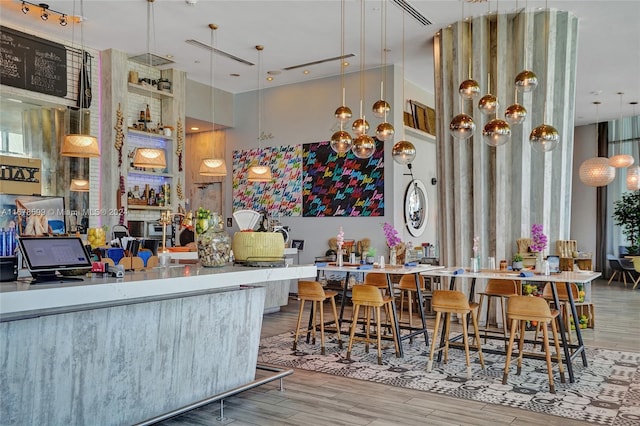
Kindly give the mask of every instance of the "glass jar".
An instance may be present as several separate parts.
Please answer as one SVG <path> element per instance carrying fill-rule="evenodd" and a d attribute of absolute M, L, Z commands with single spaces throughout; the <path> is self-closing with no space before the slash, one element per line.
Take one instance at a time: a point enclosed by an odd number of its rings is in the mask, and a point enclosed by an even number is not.
<path fill-rule="evenodd" d="M 397 254 L 396 247 L 394 246 L 390 248 L 389 264 L 394 267 L 397 263 Z"/>
<path fill-rule="evenodd" d="M 231 244 L 231 240 L 228 234 L 224 229 L 220 216 L 214 212 L 209 220 L 199 219 L 200 226 L 205 230 L 197 235 L 197 248 L 199 261 L 203 267 L 221 267 L 226 265 L 230 260 Z"/>

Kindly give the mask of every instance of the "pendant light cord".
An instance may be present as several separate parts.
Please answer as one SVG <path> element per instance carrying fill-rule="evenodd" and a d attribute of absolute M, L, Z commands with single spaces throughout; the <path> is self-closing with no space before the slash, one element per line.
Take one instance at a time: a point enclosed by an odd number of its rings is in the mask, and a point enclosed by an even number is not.
<path fill-rule="evenodd" d="M 340 70 L 341 81 L 342 95 L 342 101 L 341 106 L 346 106 L 346 95 L 344 71 L 345 66 L 344 61 L 345 63 L 345 4 L 346 0 L 341 0 L 341 47 Z M 340 120 L 340 130 L 343 132 L 344 120 Z"/>
<path fill-rule="evenodd" d="M 360 0 L 361 5 L 360 40 L 360 53 L 361 51 L 360 63 L 360 118 L 364 120 L 363 112 L 364 90 L 364 78 L 365 56 L 364 46 L 365 44 L 364 36 L 365 32 L 365 19 L 364 15 L 365 13 L 364 0 Z M 363 128 L 364 130 L 364 123 Z"/>
<path fill-rule="evenodd" d="M 212 128 L 212 158 L 216 159 L 215 152 L 215 119 L 214 82 L 214 65 L 215 41 L 215 33 L 218 27 L 216 24 L 208 24 L 211 31 L 211 39 L 210 62 L 210 94 L 211 106 Z"/>

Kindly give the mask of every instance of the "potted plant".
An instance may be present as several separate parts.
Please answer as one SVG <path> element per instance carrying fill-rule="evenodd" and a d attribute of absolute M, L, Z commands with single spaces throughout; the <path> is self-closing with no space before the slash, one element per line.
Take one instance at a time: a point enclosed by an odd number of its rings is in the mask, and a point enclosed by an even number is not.
<path fill-rule="evenodd" d="M 366 258 L 365 260 L 367 264 L 373 264 L 375 261 L 376 254 L 376 250 L 374 247 L 370 247 L 367 252 L 366 254 Z"/>
<path fill-rule="evenodd" d="M 640 191 L 635 191 L 631 192 L 623 193 L 621 199 L 614 203 L 613 219 L 615 225 L 621 226 L 622 232 L 625 236 L 629 244 L 628 251 L 629 254 L 640 254 Z"/>
<path fill-rule="evenodd" d="M 512 269 L 518 271 L 523 269 L 523 258 L 521 254 L 517 253 L 513 255 L 512 262 Z"/>

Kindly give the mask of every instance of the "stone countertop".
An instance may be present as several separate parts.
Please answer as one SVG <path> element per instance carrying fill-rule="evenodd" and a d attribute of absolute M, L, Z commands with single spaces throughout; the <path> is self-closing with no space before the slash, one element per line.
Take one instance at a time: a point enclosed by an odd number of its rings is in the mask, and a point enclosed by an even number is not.
<path fill-rule="evenodd" d="M 243 285 L 249 285 L 263 282 L 316 277 L 317 270 L 314 265 L 291 265 L 287 267 L 265 268 L 255 268 L 231 265 L 220 268 L 205 268 L 198 265 L 172 265 L 168 267 L 157 267 L 145 271 L 127 272 L 124 278 L 102 277 L 85 277 L 83 282 L 59 282 L 30 285 L 30 279 L 21 279 L 17 281 L 0 283 L 0 320 L 4 321 L 27 316 L 45 315 L 55 312 L 77 310 L 117 304 L 136 303 L 152 298 L 178 297 L 212 291 L 238 288 Z"/>

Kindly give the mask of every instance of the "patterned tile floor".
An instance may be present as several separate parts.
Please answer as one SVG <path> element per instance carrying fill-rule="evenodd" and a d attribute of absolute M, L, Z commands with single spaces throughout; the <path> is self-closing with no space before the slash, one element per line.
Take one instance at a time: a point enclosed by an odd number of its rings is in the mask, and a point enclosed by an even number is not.
<path fill-rule="evenodd" d="M 477 356 L 472 352 L 472 378 L 467 380 L 464 351 L 450 348 L 448 363 L 435 363 L 432 372 L 425 371 L 429 353 L 422 340 L 418 339 L 412 344 L 405 345 L 405 358 L 396 358 L 392 348 L 383 350 L 383 365 L 378 365 L 376 347 L 372 346 L 367 354 L 362 343 L 354 343 L 351 360 L 345 359 L 346 349 L 339 349 L 336 341 L 328 338 L 326 356 L 321 356 L 319 345 L 306 344 L 301 338 L 296 352 L 292 350 L 293 337 L 291 332 L 262 339 L 258 362 L 303 369 L 441 394 L 459 398 L 509 406 L 542 413 L 605 425 L 620 426 L 640 425 L 640 353 L 598 349 L 587 349 L 589 367 L 584 367 L 580 358 L 574 361 L 575 383 L 561 383 L 557 368 L 554 364 L 555 395 L 549 392 L 546 364 L 543 360 L 524 359 L 521 375 L 516 375 L 515 361 L 512 365 L 507 386 L 502 384 L 502 375 L 504 367 L 504 356 L 484 353 L 485 369 L 481 369 Z"/>

